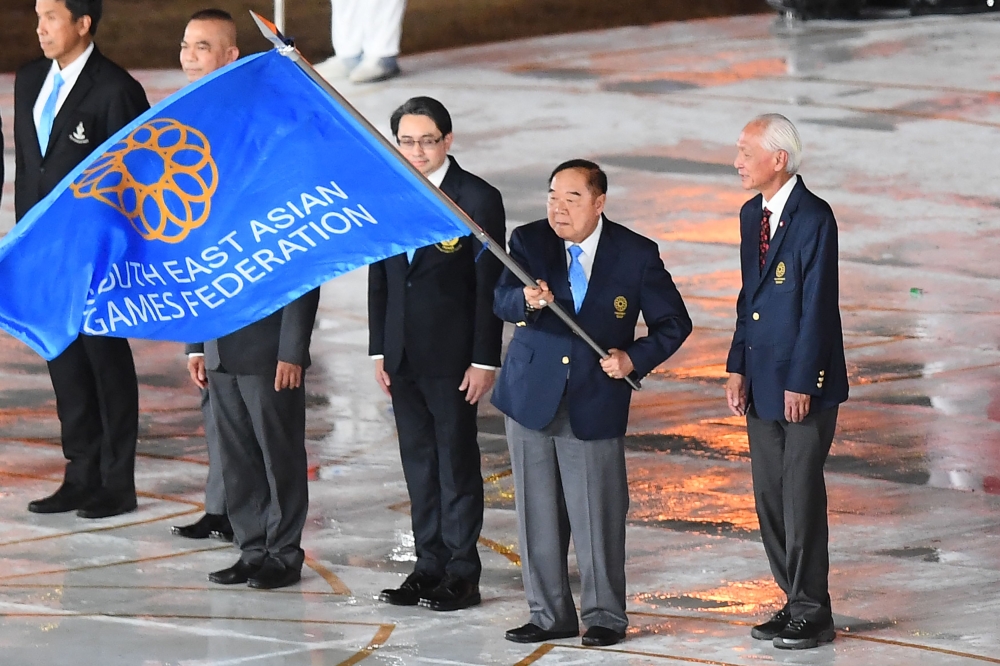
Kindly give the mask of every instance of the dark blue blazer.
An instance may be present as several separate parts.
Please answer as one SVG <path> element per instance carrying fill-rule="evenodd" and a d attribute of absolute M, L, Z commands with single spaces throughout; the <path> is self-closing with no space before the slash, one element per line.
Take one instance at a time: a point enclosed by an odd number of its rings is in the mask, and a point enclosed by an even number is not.
<path fill-rule="evenodd" d="M 799 177 L 777 223 L 772 217 L 771 224 L 778 226 L 769 247 L 763 272 L 758 269 L 759 239 L 763 198 L 759 195 L 745 204 L 740 212 L 742 288 L 737 301 L 737 321 L 726 371 L 743 375 L 748 379 L 751 401 L 760 419 L 784 420 L 784 394 L 786 390 L 812 396 L 810 412 L 816 412 L 842 403 L 848 399 L 848 383 L 839 306 L 838 235 L 835 217 L 829 205 L 809 191 Z"/>
<path fill-rule="evenodd" d="M 492 403 L 502 412 L 527 428 L 541 430 L 553 420 L 563 395 L 567 394 L 571 427 L 576 438 L 584 440 L 605 439 L 625 436 L 632 388 L 624 381 L 611 379 L 601 369 L 598 355 L 548 309 L 527 313 L 522 284 L 509 270 L 505 270 L 495 290 L 494 311 L 501 319 L 517 324 L 492 396 Z M 605 349 L 614 348 L 627 352 L 635 367 L 634 377 L 641 378 L 673 354 L 688 336 L 693 327 L 681 297 L 662 262 L 656 243 L 605 218 L 586 295 L 576 319 L 585 331 Z M 572 314 L 574 306 L 568 279 L 567 254 L 564 244 L 545 219 L 515 229 L 510 240 L 510 255 L 533 276 L 547 282 L 558 303 Z M 648 335 L 635 340 L 635 330 L 640 311 L 648 328 Z"/>

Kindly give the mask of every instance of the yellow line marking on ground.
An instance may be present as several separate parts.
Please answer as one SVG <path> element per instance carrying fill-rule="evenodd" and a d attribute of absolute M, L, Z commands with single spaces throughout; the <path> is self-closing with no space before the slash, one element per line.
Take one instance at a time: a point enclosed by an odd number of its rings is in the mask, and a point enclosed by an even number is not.
<path fill-rule="evenodd" d="M 351 657 L 339 663 L 338 666 L 351 666 L 363 660 L 384 645 L 395 627 L 395 625 L 387 624 L 382 624 L 368 645 Z"/>
<path fill-rule="evenodd" d="M 90 534 L 120 529 L 133 526 L 144 525 L 189 515 L 199 512 L 199 508 L 192 508 L 187 510 L 168 514 L 163 516 L 144 520 L 73 531 L 28 538 L 5 542 L 0 543 L 0 547 L 23 544 L 60 538 L 84 534 Z"/>
<path fill-rule="evenodd" d="M 547 643 L 542 645 L 530 654 L 518 662 L 513 666 L 528 666 L 536 662 L 542 657 L 552 651 L 557 645 Z"/>
<path fill-rule="evenodd" d="M 508 477 L 512 475 L 512 469 L 506 469 L 506 470 L 492 474 L 488 476 L 483 479 L 484 483 L 494 483 L 500 479 Z"/>
<path fill-rule="evenodd" d="M 334 594 L 345 596 L 352 596 L 352 592 L 338 576 L 311 557 L 306 554 L 304 563 L 322 577 L 330 586 Z"/>
<path fill-rule="evenodd" d="M 37 576 L 73 573 L 125 565 L 158 561 L 186 556 L 200 553 L 233 549 L 231 544 L 210 547 L 160 555 L 92 565 L 24 573 L 0 577 L 0 581 L 5 581 Z"/>
<path fill-rule="evenodd" d="M 521 560 L 516 550 L 485 537 L 480 536 L 478 542 L 484 546 L 503 556 L 516 566 L 520 566 Z"/>

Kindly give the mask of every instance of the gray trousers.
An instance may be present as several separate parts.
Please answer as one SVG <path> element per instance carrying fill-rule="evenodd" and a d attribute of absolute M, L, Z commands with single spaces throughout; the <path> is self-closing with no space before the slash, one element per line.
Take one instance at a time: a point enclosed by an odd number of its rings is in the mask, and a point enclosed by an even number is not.
<path fill-rule="evenodd" d="M 579 626 L 570 588 L 567 559 L 569 541 L 572 536 L 581 578 L 581 620 L 587 628 L 599 626 L 623 632 L 628 624 L 625 608 L 625 523 L 629 502 L 624 453 L 624 438 L 585 441 L 574 438 L 564 402 L 551 424 L 541 431 L 525 428 L 509 417 L 505 420 L 515 486 L 523 583 L 530 613 L 530 622 L 546 630 L 571 631 Z"/>
<path fill-rule="evenodd" d="M 274 557 L 290 568 L 301 568 L 304 558 L 300 543 L 308 507 L 307 464 L 305 445 L 305 384 L 298 388 L 274 391 L 274 376 L 240 375 L 209 371 L 209 389 L 214 421 L 218 430 L 223 477 L 229 518 L 244 562 L 255 565 L 262 563 L 266 557 Z"/>
<path fill-rule="evenodd" d="M 208 474 L 205 491 L 205 513 L 219 515 L 226 515 L 225 488 L 222 473 L 222 467 L 219 448 L 219 438 L 212 411 L 209 389 L 201 389 L 201 410 L 203 415 L 206 445 L 208 454 L 209 464 Z"/>
<path fill-rule="evenodd" d="M 801 423 L 762 420 L 751 406 L 747 415 L 747 424 L 755 502 L 763 543 L 775 581 L 785 593 L 792 618 L 824 623 L 832 619 L 831 602 L 828 590 L 829 567 L 827 497 L 823 468 L 834 437 L 838 412 L 837 407 L 809 414 Z"/>

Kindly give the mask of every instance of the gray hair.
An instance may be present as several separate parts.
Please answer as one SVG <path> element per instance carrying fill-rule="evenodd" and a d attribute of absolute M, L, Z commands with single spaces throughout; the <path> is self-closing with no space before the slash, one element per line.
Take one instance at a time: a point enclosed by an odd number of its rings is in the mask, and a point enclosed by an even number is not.
<path fill-rule="evenodd" d="M 793 123 L 783 115 L 772 113 L 761 115 L 754 119 L 751 123 L 762 127 L 760 142 L 763 148 L 771 152 L 784 151 L 787 156 L 786 172 L 792 175 L 796 174 L 801 163 L 802 151 L 802 143 L 798 132 Z"/>

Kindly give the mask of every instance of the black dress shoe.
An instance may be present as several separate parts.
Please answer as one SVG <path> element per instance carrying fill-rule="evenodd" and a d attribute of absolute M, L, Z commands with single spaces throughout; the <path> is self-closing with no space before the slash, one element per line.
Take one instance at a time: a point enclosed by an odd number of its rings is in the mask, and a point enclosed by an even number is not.
<path fill-rule="evenodd" d="M 579 633 L 578 629 L 560 631 L 550 630 L 546 630 L 532 623 L 528 623 L 520 627 L 509 630 L 505 633 L 506 640 L 518 643 L 534 643 L 552 640 L 577 637 Z"/>
<path fill-rule="evenodd" d="M 587 629 L 582 638 L 582 645 L 587 646 L 608 646 L 616 644 L 622 641 L 625 636 L 624 632 L 620 632 L 609 628 L 598 626 L 594 626 Z"/>
<path fill-rule="evenodd" d="M 787 605 L 776 613 L 766 622 L 754 626 L 751 630 L 751 635 L 754 639 L 765 640 L 772 640 L 782 631 L 786 628 L 791 618 Z"/>
<path fill-rule="evenodd" d="M 56 492 L 47 497 L 29 502 L 27 509 L 31 512 L 47 514 L 68 512 L 80 508 L 90 497 L 93 492 L 88 492 L 84 487 L 63 483 Z"/>
<path fill-rule="evenodd" d="M 205 539 L 211 537 L 232 541 L 233 535 L 231 526 L 228 517 L 224 515 L 206 513 L 202 518 L 192 524 L 184 526 L 175 526 L 171 527 L 172 534 L 191 539 Z"/>
<path fill-rule="evenodd" d="M 419 601 L 419 606 L 425 608 L 436 611 L 452 611 L 466 608 L 480 604 L 481 600 L 478 584 L 453 576 L 446 576 L 438 586 L 431 590 L 422 594 Z"/>
<path fill-rule="evenodd" d="M 412 572 L 405 580 L 398 589 L 383 589 L 379 596 L 379 601 L 399 606 L 416 606 L 420 600 L 421 595 L 429 592 L 440 584 L 442 578 L 421 572 Z"/>
<path fill-rule="evenodd" d="M 274 589 L 286 587 L 299 582 L 301 577 L 300 569 L 288 567 L 277 558 L 269 557 L 265 561 L 262 567 L 247 580 L 248 587 L 256 589 Z"/>
<path fill-rule="evenodd" d="M 122 493 L 112 493 L 103 489 L 98 491 L 78 509 L 77 515 L 84 518 L 94 519 L 110 517 L 137 510 L 137 501 L 134 491 Z"/>
<path fill-rule="evenodd" d="M 784 649 L 808 649 L 815 648 L 821 644 L 833 641 L 835 637 L 835 628 L 832 618 L 826 622 L 816 622 L 805 620 L 801 618 L 791 620 L 783 631 L 773 638 L 773 647 Z"/>
<path fill-rule="evenodd" d="M 208 577 L 209 581 L 215 583 L 225 585 L 230 585 L 247 583 L 250 577 L 255 574 L 261 569 L 261 565 L 249 564 L 240 559 L 231 567 L 210 573 Z"/>

